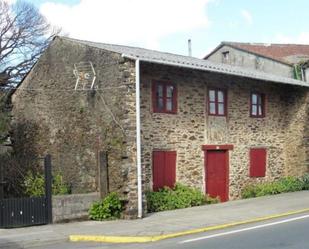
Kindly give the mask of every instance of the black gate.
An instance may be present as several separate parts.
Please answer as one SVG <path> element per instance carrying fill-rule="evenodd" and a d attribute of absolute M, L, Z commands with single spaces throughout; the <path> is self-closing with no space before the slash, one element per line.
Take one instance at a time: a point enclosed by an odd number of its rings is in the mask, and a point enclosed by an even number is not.
<path fill-rule="evenodd" d="M 51 162 L 51 156 L 47 155 L 44 159 L 45 177 L 45 196 L 39 197 L 17 198 L 0 199 L 0 228 L 5 228 L 27 226 L 35 225 L 52 223 L 52 185 Z"/>

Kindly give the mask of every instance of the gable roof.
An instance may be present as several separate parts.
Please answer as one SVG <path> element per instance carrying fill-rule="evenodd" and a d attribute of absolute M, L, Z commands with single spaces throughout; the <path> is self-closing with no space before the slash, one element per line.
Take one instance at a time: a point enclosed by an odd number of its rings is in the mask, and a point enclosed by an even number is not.
<path fill-rule="evenodd" d="M 286 84 L 309 87 L 308 83 L 290 78 L 283 77 L 270 74 L 255 70 L 223 64 L 214 63 L 209 61 L 192 57 L 163 52 L 141 48 L 119 45 L 100 43 L 75 39 L 71 38 L 63 37 L 59 38 L 84 45 L 106 50 L 120 54 L 124 57 L 134 60 L 139 60 L 145 62 L 153 63 L 170 66 L 174 66 L 183 68 L 187 68 L 195 70 L 199 70 L 211 72 L 242 77 L 266 81 L 278 83 Z"/>
<path fill-rule="evenodd" d="M 291 65 L 293 62 L 287 57 L 294 56 L 305 56 L 309 58 L 309 45 L 301 44 L 277 44 L 255 43 L 250 43 L 230 42 L 222 42 L 219 46 L 215 48 L 212 52 L 203 58 L 206 59 L 211 55 L 217 51 L 217 50 L 225 45 L 238 49 L 274 60 L 282 63 Z"/>

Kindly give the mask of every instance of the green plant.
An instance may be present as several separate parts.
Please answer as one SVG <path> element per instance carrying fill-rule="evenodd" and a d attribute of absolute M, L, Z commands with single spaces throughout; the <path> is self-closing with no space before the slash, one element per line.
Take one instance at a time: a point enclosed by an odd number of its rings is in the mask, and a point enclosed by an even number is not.
<path fill-rule="evenodd" d="M 196 189 L 177 183 L 173 189 L 165 187 L 156 192 L 146 192 L 147 206 L 148 212 L 154 212 L 168 210 L 183 208 L 202 205 L 206 203 L 206 199 L 202 192 Z"/>
<path fill-rule="evenodd" d="M 44 188 L 45 190 L 45 182 L 44 177 L 42 174 L 36 173 L 38 174 L 33 174 L 33 173 L 29 171 L 25 177 L 24 183 L 25 191 L 26 194 L 32 196 L 43 196 L 45 193 Z"/>
<path fill-rule="evenodd" d="M 71 192 L 67 184 L 64 183 L 63 178 L 61 174 L 57 174 L 53 176 L 52 191 L 53 195 L 62 195 L 69 194 Z"/>
<path fill-rule="evenodd" d="M 211 197 L 207 194 L 205 198 L 206 200 L 206 204 L 215 204 L 220 202 L 220 198 L 218 197 L 215 198 Z"/>
<path fill-rule="evenodd" d="M 120 218 L 121 213 L 123 209 L 123 207 L 120 199 L 117 193 L 113 192 L 110 193 L 110 194 L 101 201 L 93 203 L 89 210 L 89 215 L 90 219 L 95 220 L 102 220 Z"/>
<path fill-rule="evenodd" d="M 303 190 L 309 190 L 309 173 L 307 173 L 303 175 L 301 179 L 303 186 Z"/>
<path fill-rule="evenodd" d="M 291 176 L 287 176 L 289 177 L 285 177 L 273 182 L 269 182 L 253 184 L 248 185 L 243 188 L 241 194 L 243 199 L 262 196 L 269 195 L 273 195 L 286 192 L 290 192 L 299 191 L 305 189 L 306 184 L 305 182 L 307 179 L 309 184 L 309 176 L 308 179 L 304 176 L 303 178 L 299 178 Z"/>
<path fill-rule="evenodd" d="M 45 193 L 45 179 L 43 174 L 38 173 L 34 174 L 30 171 L 26 174 L 24 182 L 25 193 L 30 196 L 43 196 Z M 52 194 L 54 195 L 58 195 L 69 194 L 70 191 L 68 186 L 64 183 L 62 175 L 58 173 L 53 176 L 52 187 Z"/>

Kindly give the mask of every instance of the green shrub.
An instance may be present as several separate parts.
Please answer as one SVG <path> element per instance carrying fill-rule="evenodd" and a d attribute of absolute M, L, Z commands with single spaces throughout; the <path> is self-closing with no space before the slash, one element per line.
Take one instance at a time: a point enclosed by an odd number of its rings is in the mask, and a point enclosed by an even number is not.
<path fill-rule="evenodd" d="M 155 212 L 167 210 L 171 210 L 176 209 L 202 205 L 206 203 L 207 200 L 202 192 L 194 188 L 188 187 L 177 183 L 173 189 L 166 187 L 162 188 L 157 192 L 146 192 L 147 206 L 148 212 Z M 213 199 L 209 198 L 208 203 L 217 202 Z"/>
<path fill-rule="evenodd" d="M 41 174 L 33 174 L 29 171 L 26 176 L 24 181 L 25 193 L 30 196 L 41 196 L 45 195 L 45 180 L 43 175 Z"/>
<path fill-rule="evenodd" d="M 215 204 L 220 202 L 220 198 L 218 197 L 215 198 L 211 197 L 207 194 L 205 198 L 206 200 L 206 204 Z"/>
<path fill-rule="evenodd" d="M 252 184 L 245 186 L 242 190 L 241 195 L 243 199 L 251 198 L 256 197 L 256 186 Z"/>
<path fill-rule="evenodd" d="M 269 182 L 253 184 L 248 185 L 244 187 L 241 194 L 243 199 L 257 197 L 268 195 L 273 195 L 288 192 L 292 192 L 299 191 L 305 189 L 306 183 L 305 183 L 308 179 L 308 184 L 309 182 L 309 175 L 307 179 L 306 177 L 305 176 L 301 178 L 294 177 L 292 176 L 287 176 L 289 177 L 285 177 L 273 182 Z"/>
<path fill-rule="evenodd" d="M 301 179 L 301 180 L 303 184 L 303 190 L 309 190 L 309 173 L 306 173 Z"/>
<path fill-rule="evenodd" d="M 110 194 L 101 201 L 93 203 L 89 210 L 89 215 L 90 219 L 95 220 L 102 220 L 120 218 L 121 213 L 123 209 L 121 201 L 117 193 L 113 192 L 110 193 Z"/>
<path fill-rule="evenodd" d="M 30 196 L 41 196 L 45 195 L 45 179 L 44 175 L 39 173 L 35 174 L 29 171 L 25 177 L 24 183 L 25 193 Z M 53 176 L 52 187 L 52 194 L 54 195 L 58 195 L 69 194 L 70 191 L 68 186 L 64 183 L 61 174 L 56 174 Z"/>

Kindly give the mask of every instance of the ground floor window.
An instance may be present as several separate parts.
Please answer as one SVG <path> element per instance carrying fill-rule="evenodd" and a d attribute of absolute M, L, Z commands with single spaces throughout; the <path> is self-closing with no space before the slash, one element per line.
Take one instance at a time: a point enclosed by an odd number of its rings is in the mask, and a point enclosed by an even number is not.
<path fill-rule="evenodd" d="M 250 163 L 249 176 L 252 177 L 265 177 L 266 169 L 266 155 L 267 153 L 265 148 L 251 148 L 250 151 Z"/>
<path fill-rule="evenodd" d="M 172 187 L 175 185 L 176 177 L 176 151 L 153 151 L 153 190 L 156 191 L 161 188 L 165 186 Z"/>

